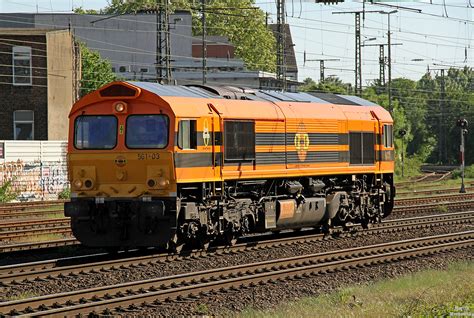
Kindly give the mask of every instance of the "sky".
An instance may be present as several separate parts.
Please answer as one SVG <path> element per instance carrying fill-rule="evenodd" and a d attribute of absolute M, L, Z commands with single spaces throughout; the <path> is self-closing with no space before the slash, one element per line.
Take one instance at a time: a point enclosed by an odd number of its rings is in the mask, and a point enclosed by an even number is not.
<path fill-rule="evenodd" d="M 430 68 L 432 75 L 440 71 L 436 69 L 451 67 L 474 66 L 474 44 L 472 40 L 474 29 L 473 13 L 474 7 L 474 0 L 422 0 L 420 1 L 382 2 L 389 5 L 404 6 L 391 16 L 392 43 L 398 43 L 392 47 L 392 78 L 402 77 L 417 80 Z M 325 76 L 336 76 L 347 82 L 354 83 L 355 45 L 354 14 L 333 14 L 337 12 L 357 11 L 362 9 L 362 2 L 347 1 L 341 4 L 326 5 L 316 4 L 309 0 L 286 0 L 287 21 L 290 25 L 295 48 L 299 72 L 299 81 L 309 77 L 319 81 L 319 62 L 315 59 L 339 59 L 335 61 L 325 61 Z M 362 66 L 363 86 L 369 85 L 378 76 L 379 68 L 378 63 L 379 47 L 374 44 L 387 43 L 387 15 L 376 13 L 366 13 L 362 23 L 362 41 L 369 46 L 362 47 Z M 68 12 L 79 6 L 85 9 L 100 9 L 107 5 L 107 0 L 0 0 L 0 12 Z M 276 22 L 276 11 L 275 0 L 256 0 L 256 5 L 270 14 L 270 19 Z M 365 4 L 365 11 L 391 11 L 395 8 L 379 5 Z M 420 9 L 421 13 L 412 11 L 412 9 Z M 307 60 L 304 64 L 305 51 Z"/>

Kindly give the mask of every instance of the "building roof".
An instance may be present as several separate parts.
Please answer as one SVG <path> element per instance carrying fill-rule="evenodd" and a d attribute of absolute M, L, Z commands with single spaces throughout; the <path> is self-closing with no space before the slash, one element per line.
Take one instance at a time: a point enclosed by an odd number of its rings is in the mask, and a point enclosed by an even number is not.
<path fill-rule="evenodd" d="M 0 28 L 0 34 L 5 35 L 26 35 L 24 36 L 33 35 L 44 35 L 49 32 L 57 31 L 58 30 L 51 29 L 47 29 L 27 28 Z"/>
<path fill-rule="evenodd" d="M 286 44 L 284 50 L 285 58 L 286 60 L 287 72 L 293 72 L 297 73 L 298 71 L 293 41 L 292 40 L 291 32 L 289 24 L 285 24 L 284 28 L 285 44 Z M 278 25 L 276 24 L 269 24 L 270 30 L 272 31 L 275 38 L 278 39 L 277 28 L 278 30 Z"/>

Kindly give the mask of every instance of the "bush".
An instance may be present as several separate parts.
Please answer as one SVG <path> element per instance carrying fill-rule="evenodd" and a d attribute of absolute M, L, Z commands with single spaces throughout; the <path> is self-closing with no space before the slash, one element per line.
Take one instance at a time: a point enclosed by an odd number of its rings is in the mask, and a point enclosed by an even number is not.
<path fill-rule="evenodd" d="M 415 155 L 413 156 L 405 156 L 404 163 L 404 179 L 421 175 L 421 166 L 423 165 L 423 161 L 419 156 Z M 401 158 L 400 158 L 398 153 L 396 153 L 395 172 L 395 176 L 398 180 L 402 180 L 402 163 Z"/>
<path fill-rule="evenodd" d="M 60 199 L 65 200 L 70 199 L 71 193 L 70 188 L 68 187 L 64 188 L 58 195 L 58 199 Z"/>
<path fill-rule="evenodd" d="M 0 186 L 0 202 L 3 203 L 9 202 L 13 200 L 17 197 L 18 193 L 14 190 L 13 189 L 13 184 L 12 186 L 13 181 L 11 180 L 9 180 L 4 183 L 4 184 Z"/>
<path fill-rule="evenodd" d="M 474 178 L 474 165 L 470 165 L 465 167 L 465 178 Z M 454 178 L 456 179 L 461 178 L 461 172 L 460 168 L 456 169 L 452 172 L 453 179 Z"/>

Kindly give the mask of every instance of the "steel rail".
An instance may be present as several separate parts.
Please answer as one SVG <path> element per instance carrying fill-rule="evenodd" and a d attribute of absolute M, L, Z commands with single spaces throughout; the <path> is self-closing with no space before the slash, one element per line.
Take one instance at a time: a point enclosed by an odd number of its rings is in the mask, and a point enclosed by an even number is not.
<path fill-rule="evenodd" d="M 9 203 L 3 203 L 0 207 L 0 214 L 5 212 L 16 211 L 26 210 L 36 208 L 40 208 L 52 206 L 55 206 L 63 204 L 69 200 L 52 200 L 50 201 L 31 201 L 27 202 Z"/>
<path fill-rule="evenodd" d="M 395 206 L 392 214 L 414 214 L 434 212 L 456 211 L 470 209 L 474 207 L 474 200 L 465 200 L 467 201 L 445 202 L 417 205 L 407 206 Z M 60 240 L 48 241 L 33 243 L 16 244 L 6 245 L 0 245 L 0 253 L 28 250 L 43 248 L 65 246 L 65 245 L 80 244 L 77 240 L 70 239 Z"/>
<path fill-rule="evenodd" d="M 149 303 L 171 300 L 181 297 L 195 297 L 201 293 L 221 291 L 228 289 L 239 289 L 243 285 L 251 286 L 258 283 L 273 282 L 278 279 L 303 278 L 338 270 L 356 269 L 363 266 L 368 266 L 456 249 L 474 246 L 474 230 L 458 233 L 454 233 L 367 246 L 267 261 L 189 273 L 87 289 L 8 302 L 0 303 L 0 313 L 14 315 L 42 316 L 57 315 L 71 315 L 92 313 L 109 314 L 117 311 L 119 307 Z"/>
<path fill-rule="evenodd" d="M 21 251 L 32 250 L 47 248 L 67 246 L 72 245 L 76 245 L 81 244 L 75 238 L 69 238 L 71 239 L 66 239 L 46 241 L 40 242 L 25 243 L 6 245 L 0 245 L 0 253 L 15 252 Z"/>
<path fill-rule="evenodd" d="M 64 210 L 63 209 L 57 210 L 59 209 L 51 210 L 44 209 L 44 210 L 22 211 L 6 211 L 0 212 L 0 219 L 7 219 L 20 218 L 38 216 L 42 216 L 50 214 L 63 214 Z"/>
<path fill-rule="evenodd" d="M 34 220 L 20 221 L 0 222 L 0 233 L 7 231 L 22 230 L 33 229 L 53 227 L 69 225 L 71 220 L 68 218 L 59 218 L 57 219 L 44 219 Z"/>
<path fill-rule="evenodd" d="M 464 200 L 462 201 L 450 201 L 431 203 L 425 203 L 417 205 L 400 206 L 395 206 L 392 213 L 420 213 L 436 211 L 442 211 L 443 207 L 449 210 L 453 210 L 470 208 L 474 207 L 474 200 Z"/>
<path fill-rule="evenodd" d="M 443 188 L 427 190 L 423 190 L 401 191 L 397 191 L 397 196 L 398 198 L 403 197 L 403 199 L 407 199 L 405 197 L 409 195 L 413 195 L 414 197 L 412 198 L 416 198 L 417 195 L 429 195 L 438 194 L 459 193 L 459 187 L 454 187 L 456 188 Z M 466 187 L 466 191 L 469 193 L 474 190 L 474 188 L 472 187 Z"/>
<path fill-rule="evenodd" d="M 37 229 L 16 230 L 0 232 L 0 241 L 12 241 L 23 238 L 27 237 L 44 235 L 59 234 L 63 234 L 72 235 L 70 226 L 60 226 L 56 227 L 49 227 Z"/>
<path fill-rule="evenodd" d="M 119 268 L 138 266 L 166 261 L 172 261 L 182 259 L 189 256 L 206 256 L 211 257 L 217 254 L 245 252 L 251 250 L 273 248 L 283 246 L 290 246 L 296 244 L 307 244 L 323 240 L 327 238 L 322 234 L 311 234 L 309 235 L 301 235 L 294 237 L 265 240 L 255 237 L 261 241 L 252 241 L 245 243 L 240 243 L 230 247 L 222 247 L 212 248 L 207 251 L 192 251 L 184 255 L 155 254 L 131 258 L 108 260 L 91 263 L 82 263 L 64 266 L 58 265 L 62 263 L 71 263 L 66 259 L 52 260 L 5 266 L 0 267 L 0 281 L 4 286 L 10 283 L 55 277 L 63 275 L 77 275 L 97 271 L 107 271 Z M 357 235 L 367 235 L 403 231 L 412 228 L 424 228 L 439 225 L 472 223 L 474 220 L 474 210 L 469 212 L 451 213 L 440 215 L 408 218 L 386 221 L 378 224 L 374 224 L 367 230 L 360 232 L 343 232 L 338 228 L 338 237 L 343 237 Z M 81 259 L 87 261 L 87 256 Z M 362 229 L 359 225 L 355 229 Z M 73 260 L 82 260 L 77 257 Z"/>
<path fill-rule="evenodd" d="M 466 193 L 462 194 L 456 193 L 458 194 L 448 194 L 429 196 L 425 197 L 407 198 L 402 198 L 395 200 L 395 207 L 402 206 L 430 203 L 437 203 L 452 202 L 472 200 L 474 199 L 474 193 Z"/>
<path fill-rule="evenodd" d="M 474 193 L 470 193 L 466 194 L 462 194 L 434 196 L 429 197 L 417 198 L 407 198 L 399 199 L 395 201 L 395 206 L 403 204 L 403 205 L 407 205 L 415 202 L 431 202 L 444 201 L 448 199 L 463 200 L 470 199 L 474 199 Z M 50 214 L 60 214 L 64 212 L 63 209 L 50 210 L 44 209 L 46 210 L 22 211 L 15 211 L 11 212 L 7 211 L 0 212 L 0 219 L 19 218 L 23 217 L 42 216 Z"/>

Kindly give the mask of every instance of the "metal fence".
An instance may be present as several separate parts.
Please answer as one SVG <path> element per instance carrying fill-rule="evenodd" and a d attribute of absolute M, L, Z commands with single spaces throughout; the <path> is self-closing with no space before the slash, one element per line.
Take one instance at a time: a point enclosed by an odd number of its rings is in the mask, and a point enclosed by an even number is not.
<path fill-rule="evenodd" d="M 17 200 L 23 201 L 32 200 L 40 200 L 57 199 L 59 194 L 65 189 L 69 187 L 67 175 L 67 163 L 66 159 L 67 145 L 66 141 L 0 141 L 0 186 L 4 185 L 7 181 L 12 181 L 12 189 L 18 193 Z"/>

